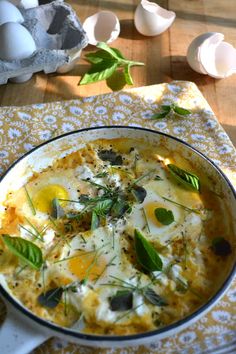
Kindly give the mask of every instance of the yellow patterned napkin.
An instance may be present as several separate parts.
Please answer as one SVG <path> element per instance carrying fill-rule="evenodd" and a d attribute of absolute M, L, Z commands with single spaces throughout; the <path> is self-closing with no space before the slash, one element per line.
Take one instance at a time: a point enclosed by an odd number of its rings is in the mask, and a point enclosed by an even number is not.
<path fill-rule="evenodd" d="M 160 131 L 177 137 L 189 143 L 212 159 L 226 174 L 236 188 L 236 151 L 225 132 L 219 124 L 210 107 L 196 86 L 192 82 L 174 81 L 174 82 L 127 90 L 114 93 L 68 101 L 34 105 L 21 107 L 6 107 L 0 108 L 0 174 L 4 171 L 11 163 L 35 146 L 57 135 L 89 126 L 118 125 L 125 125 L 145 127 Z M 178 354 L 215 353 L 236 353 L 236 278 L 230 288 L 220 302 L 206 315 L 185 330 L 170 338 L 152 343 L 148 346 L 122 349 L 90 349 L 56 339 L 51 339 L 36 350 L 35 353 L 66 354 L 93 354 L 97 353 L 112 354 L 134 354 L 138 353 L 147 354 L 151 353 L 166 354 L 173 353 Z M 187 117 L 170 117 L 159 120 L 149 119 L 153 114 L 159 111 L 160 104 L 170 104 L 175 103 L 180 106 L 191 110 L 192 114 Z M 0 313 L 4 305 L 0 304 Z"/>

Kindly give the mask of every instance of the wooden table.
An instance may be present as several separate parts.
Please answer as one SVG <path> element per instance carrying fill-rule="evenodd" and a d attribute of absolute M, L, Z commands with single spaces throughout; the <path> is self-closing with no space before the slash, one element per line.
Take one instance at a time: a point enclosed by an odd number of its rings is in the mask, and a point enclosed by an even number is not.
<path fill-rule="evenodd" d="M 204 32 L 214 31 L 223 33 L 227 41 L 236 47 L 236 0 L 227 0 L 227 4 L 221 0 L 163 0 L 155 1 L 160 5 L 176 12 L 177 17 L 171 28 L 161 35 L 154 37 L 144 37 L 136 31 L 133 21 L 134 12 L 139 0 L 67 0 L 76 11 L 82 23 L 85 18 L 100 10 L 111 10 L 116 13 L 120 20 L 121 26 L 121 32 L 119 37 L 112 45 L 119 48 L 127 58 L 144 62 L 145 67 L 133 67 L 132 73 L 136 87 L 149 85 L 176 80 L 187 80 L 195 82 L 211 106 L 219 120 L 235 145 L 236 145 L 236 75 L 221 80 L 217 80 L 205 75 L 198 74 L 189 67 L 186 60 L 186 51 L 193 38 Z M 91 45 L 84 50 L 82 58 L 72 71 L 64 75 L 54 74 L 46 75 L 42 73 L 35 74 L 31 80 L 23 84 L 8 84 L 0 87 L 0 106 L 13 105 L 21 105 L 71 99 L 83 96 L 93 95 L 113 91 L 103 82 L 82 86 L 77 85 L 82 74 L 88 69 L 89 65 L 83 58 L 84 53 L 93 49 Z"/>

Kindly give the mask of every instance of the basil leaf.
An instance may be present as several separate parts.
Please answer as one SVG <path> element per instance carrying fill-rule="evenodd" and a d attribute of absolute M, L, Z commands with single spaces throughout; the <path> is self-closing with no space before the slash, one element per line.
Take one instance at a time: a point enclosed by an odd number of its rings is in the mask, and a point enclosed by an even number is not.
<path fill-rule="evenodd" d="M 164 111 L 169 113 L 171 111 L 171 107 L 173 106 L 169 105 L 161 105 L 161 109 Z"/>
<path fill-rule="evenodd" d="M 163 266 L 162 260 L 161 259 L 158 253 L 155 249 L 137 229 L 135 229 L 134 237 L 135 249 L 137 257 L 138 262 L 143 268 L 149 272 L 157 271 L 161 271 Z"/>
<path fill-rule="evenodd" d="M 117 200 L 113 205 L 111 211 L 111 216 L 115 218 L 119 218 L 125 214 L 126 212 L 129 213 L 133 210 L 132 209 L 131 207 L 125 200 L 121 199 L 117 199 Z"/>
<path fill-rule="evenodd" d="M 158 119 L 165 118 L 168 114 L 170 112 L 165 111 L 167 112 L 163 112 L 157 113 L 151 116 L 151 119 Z"/>
<path fill-rule="evenodd" d="M 85 194 L 81 194 L 79 198 L 79 202 L 83 204 L 87 204 L 85 203 L 89 202 L 90 198 L 89 196 Z"/>
<path fill-rule="evenodd" d="M 232 248 L 230 244 L 225 238 L 221 237 L 217 237 L 212 240 L 212 246 L 213 252 L 217 255 L 222 256 L 226 256 L 232 253 Z"/>
<path fill-rule="evenodd" d="M 180 168 L 177 166 L 173 164 L 168 164 L 167 167 L 171 174 L 180 182 L 184 185 L 193 189 L 197 191 L 201 190 L 200 189 L 200 182 L 199 177 L 185 170 Z"/>
<path fill-rule="evenodd" d="M 168 305 L 168 304 L 164 298 L 163 298 L 159 295 L 152 289 L 148 287 L 144 292 L 143 294 L 146 299 L 147 300 L 152 304 L 158 306 L 164 306 Z"/>
<path fill-rule="evenodd" d="M 62 297 L 63 292 L 63 288 L 61 287 L 57 287 L 51 289 L 46 292 L 41 293 L 38 297 L 38 301 L 40 305 L 50 308 L 55 308 L 59 303 Z"/>
<path fill-rule="evenodd" d="M 89 53 L 85 55 L 87 61 L 88 61 L 93 64 L 97 64 L 102 62 L 105 59 L 112 59 L 112 56 L 110 54 L 103 50 L 100 50 L 93 53 Z"/>
<path fill-rule="evenodd" d="M 156 208 L 154 211 L 156 217 L 159 222 L 164 225 L 168 225 L 174 222 L 174 216 L 171 210 L 168 210 L 164 208 Z"/>
<path fill-rule="evenodd" d="M 64 210 L 60 205 L 59 200 L 56 198 L 55 197 L 52 201 L 52 207 L 51 216 L 56 219 L 58 219 L 64 216 L 65 215 L 65 211 Z"/>
<path fill-rule="evenodd" d="M 134 185 L 131 190 L 131 192 L 136 200 L 137 202 L 142 203 L 143 203 L 144 199 L 145 199 L 147 194 L 146 190 L 142 187 L 140 186 Z"/>
<path fill-rule="evenodd" d="M 178 114 L 178 115 L 185 116 L 190 115 L 191 113 L 190 111 L 184 108 L 176 106 L 173 106 L 173 108 L 174 112 Z"/>
<path fill-rule="evenodd" d="M 95 205 L 97 206 L 93 209 L 93 213 L 94 211 L 98 217 L 99 216 L 105 217 L 109 212 L 113 203 L 114 202 L 110 199 L 106 199 L 104 200 L 100 201 Z"/>
<path fill-rule="evenodd" d="M 126 65 L 124 68 L 124 72 L 125 82 L 129 85 L 133 85 L 133 81 L 130 71 L 130 67 L 131 67 L 130 65 Z"/>
<path fill-rule="evenodd" d="M 84 75 L 79 84 L 82 85 L 95 82 L 104 80 L 110 77 L 115 71 L 118 65 L 117 61 L 109 60 L 103 60 L 103 61 L 93 65 L 91 69 Z"/>
<path fill-rule="evenodd" d="M 121 155 L 117 155 L 117 153 L 111 150 L 102 150 L 98 152 L 98 154 L 99 158 L 104 161 L 108 161 L 112 164 L 110 165 L 121 165 L 123 164 L 123 160 Z"/>
<path fill-rule="evenodd" d="M 121 58 L 121 53 L 117 50 L 108 46 L 107 44 L 103 42 L 99 42 L 97 45 L 97 47 L 105 51 L 111 55 L 112 57 L 118 61 L 121 61 L 119 60 L 124 58 Z"/>
<path fill-rule="evenodd" d="M 113 47 L 111 48 L 113 52 L 115 52 L 118 58 L 120 59 L 124 59 L 125 61 L 125 58 L 121 52 L 119 52 L 121 51 L 116 48 Z"/>
<path fill-rule="evenodd" d="M 110 309 L 113 311 L 126 311 L 132 309 L 133 305 L 133 294 L 131 291 L 127 291 L 125 290 L 123 291 L 117 291 L 116 295 L 111 298 L 110 299 Z"/>
<path fill-rule="evenodd" d="M 91 225 L 91 229 L 92 231 L 98 228 L 100 224 L 100 220 L 98 216 L 95 211 L 92 212 Z"/>
<path fill-rule="evenodd" d="M 31 242 L 22 238 L 18 237 L 11 237 L 7 234 L 3 235 L 3 240 L 6 245 L 13 254 L 17 256 L 24 261 L 24 262 L 37 270 L 39 270 L 41 267 L 43 263 L 43 258 L 41 249 L 38 246 Z"/>

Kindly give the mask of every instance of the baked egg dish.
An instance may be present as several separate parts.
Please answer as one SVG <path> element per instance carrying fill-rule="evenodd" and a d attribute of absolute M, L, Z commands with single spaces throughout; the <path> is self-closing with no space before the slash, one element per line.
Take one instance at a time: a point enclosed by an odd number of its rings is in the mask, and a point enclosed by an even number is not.
<path fill-rule="evenodd" d="M 145 332 L 166 326 L 186 317 L 204 304 L 216 293 L 229 271 L 235 246 L 233 242 L 233 229 L 224 196 L 217 190 L 209 177 L 177 151 L 171 151 L 163 144 L 155 147 L 143 140 L 135 140 L 131 138 L 101 139 L 86 144 L 81 148 L 57 159 L 42 171 L 33 173 L 23 186 L 9 192 L 0 206 L 0 272 L 6 283 L 10 293 L 21 303 L 36 315 L 46 320 L 84 333 L 114 335 L 125 335 Z"/>

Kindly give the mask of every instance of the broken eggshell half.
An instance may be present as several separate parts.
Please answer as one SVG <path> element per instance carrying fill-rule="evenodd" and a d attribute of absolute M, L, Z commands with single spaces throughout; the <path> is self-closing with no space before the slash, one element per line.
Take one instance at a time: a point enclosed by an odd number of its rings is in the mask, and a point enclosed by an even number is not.
<path fill-rule="evenodd" d="M 91 16 L 87 17 L 83 23 L 83 27 L 88 37 L 89 44 L 95 45 L 99 42 L 111 43 L 119 36 L 120 32 L 120 23 L 118 18 L 113 12 L 109 11 L 100 11 Z"/>
<path fill-rule="evenodd" d="M 236 72 L 236 49 L 230 44 L 223 41 L 225 36 L 221 33 L 215 32 L 207 32 L 195 38 L 191 43 L 188 48 L 187 55 L 187 59 L 188 63 L 192 69 L 199 73 L 206 74 L 214 78 L 224 78 L 229 76 Z"/>
<path fill-rule="evenodd" d="M 171 26 L 175 19 L 176 15 L 173 11 L 169 11 L 154 3 L 146 0 L 142 0 L 136 9 L 134 17 L 134 23 L 137 31 L 146 36 L 155 36 L 160 34 L 167 30 Z"/>

